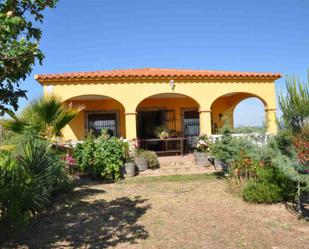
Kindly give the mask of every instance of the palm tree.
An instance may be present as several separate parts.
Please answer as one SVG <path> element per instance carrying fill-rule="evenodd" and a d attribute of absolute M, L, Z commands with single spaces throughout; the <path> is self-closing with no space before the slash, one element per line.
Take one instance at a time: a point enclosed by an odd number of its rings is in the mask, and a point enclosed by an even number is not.
<path fill-rule="evenodd" d="M 65 104 L 57 97 L 52 95 L 50 96 L 44 96 L 30 103 L 18 116 L 11 114 L 12 119 L 4 123 L 4 125 L 7 129 L 19 134 L 24 133 L 28 129 L 36 131 L 40 135 L 46 138 L 61 137 L 62 135 L 61 130 L 71 121 L 72 121 L 81 110 L 84 109 L 84 106 L 74 106 L 70 103 L 71 104 Z"/>

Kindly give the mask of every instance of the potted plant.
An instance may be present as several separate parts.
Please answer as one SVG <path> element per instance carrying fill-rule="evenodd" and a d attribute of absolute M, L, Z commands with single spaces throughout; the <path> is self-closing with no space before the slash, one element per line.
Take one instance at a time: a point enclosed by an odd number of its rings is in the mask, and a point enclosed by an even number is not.
<path fill-rule="evenodd" d="M 199 136 L 196 141 L 196 144 L 194 150 L 194 154 L 195 162 L 197 166 L 210 166 L 210 163 L 208 159 L 208 153 L 210 150 L 210 143 L 207 136 L 205 135 L 201 136 Z"/>
<path fill-rule="evenodd" d="M 170 134 L 169 133 L 169 129 L 165 126 L 159 126 L 155 128 L 154 131 L 155 136 L 161 139 L 163 139 L 168 138 Z"/>
<path fill-rule="evenodd" d="M 128 144 L 127 150 L 126 153 L 125 160 L 126 160 L 124 164 L 124 172 L 126 175 L 127 176 L 131 177 L 135 176 L 136 172 L 136 166 L 134 162 L 134 158 L 136 151 L 137 145 L 135 140 L 125 140 Z"/>
<path fill-rule="evenodd" d="M 143 150 L 136 150 L 136 154 L 134 160 L 135 163 L 139 171 L 144 171 L 148 169 L 148 163 L 147 158 L 142 154 Z"/>
<path fill-rule="evenodd" d="M 127 176 L 131 177 L 135 176 L 135 165 L 133 160 L 131 159 L 133 158 L 128 158 L 124 165 L 125 173 Z"/>

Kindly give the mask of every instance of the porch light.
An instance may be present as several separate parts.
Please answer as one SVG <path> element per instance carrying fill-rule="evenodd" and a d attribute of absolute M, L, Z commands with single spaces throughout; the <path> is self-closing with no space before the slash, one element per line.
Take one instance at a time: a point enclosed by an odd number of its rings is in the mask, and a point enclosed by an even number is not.
<path fill-rule="evenodd" d="M 169 83 L 172 90 L 176 89 L 175 88 L 175 83 L 173 79 L 171 79 Z"/>
<path fill-rule="evenodd" d="M 53 85 L 49 85 L 47 86 L 46 87 L 46 91 L 48 94 L 52 94 L 53 92 Z"/>

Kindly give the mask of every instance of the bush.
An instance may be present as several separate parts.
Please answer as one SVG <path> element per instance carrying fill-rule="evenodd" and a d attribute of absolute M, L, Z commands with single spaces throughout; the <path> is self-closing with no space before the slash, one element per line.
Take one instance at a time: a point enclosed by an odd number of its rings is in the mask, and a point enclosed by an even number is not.
<path fill-rule="evenodd" d="M 99 177 L 108 180 L 113 179 L 117 180 L 121 178 L 121 174 L 123 165 L 127 157 L 128 153 L 128 144 L 120 139 L 113 137 L 109 137 L 104 134 L 98 138 L 94 138 L 93 136 L 89 136 L 85 141 L 77 146 L 73 154 L 77 164 L 82 172 L 88 174 L 93 177 Z"/>
<path fill-rule="evenodd" d="M 120 180 L 121 176 L 122 169 L 126 159 L 128 148 L 128 144 L 119 139 L 115 137 L 112 137 L 107 139 L 103 138 L 98 139 L 96 146 L 96 149 L 94 153 L 95 158 L 91 174 L 92 173 L 95 176 L 99 176 L 105 179 L 111 179 Z"/>
<path fill-rule="evenodd" d="M 64 182 L 68 183 L 68 179 L 64 167 L 59 157 L 58 160 L 50 149 L 49 143 L 45 140 L 39 138 L 32 134 L 25 134 L 25 136 L 21 137 L 20 144 L 16 149 L 16 152 L 0 152 L 0 159 L 0 223 L 2 228 L 9 233 L 13 232 L 20 229 L 27 224 L 30 218 L 36 215 L 48 202 L 53 192 L 57 190 Z"/>
<path fill-rule="evenodd" d="M 81 172 L 85 173 L 90 174 L 92 170 L 91 168 L 93 167 L 95 159 L 95 155 L 94 154 L 96 149 L 95 138 L 91 135 L 90 135 L 82 142 L 84 143 L 79 143 L 76 147 L 73 152 L 73 156 Z"/>
<path fill-rule="evenodd" d="M 30 210 L 25 210 L 27 193 L 28 192 L 25 186 L 27 182 L 28 177 L 26 172 L 23 168 L 18 166 L 16 162 L 10 153 L 1 151 L 0 154 L 0 235 L 5 230 L 8 234 L 16 228 L 21 228 L 25 226 L 30 217 Z"/>
<path fill-rule="evenodd" d="M 223 162 L 224 163 L 229 165 L 231 162 L 235 160 L 239 152 L 238 148 L 237 148 L 235 140 L 231 135 L 230 129 L 229 129 L 227 125 L 226 124 L 223 128 L 221 140 L 218 141 L 212 145 L 211 153 L 215 158 L 216 159 Z"/>
<path fill-rule="evenodd" d="M 276 143 L 279 150 L 280 150 L 282 154 L 288 156 L 289 158 L 293 158 L 295 155 L 296 154 L 295 149 L 293 145 L 293 139 L 294 141 L 293 135 L 291 131 L 287 129 L 280 129 L 275 137 L 275 143 Z"/>
<path fill-rule="evenodd" d="M 146 158 L 148 163 L 148 168 L 152 169 L 156 169 L 160 167 L 160 166 L 157 155 L 156 153 L 152 151 L 146 151 L 148 150 L 144 151 L 143 151 L 139 153 L 139 155 Z"/>
<path fill-rule="evenodd" d="M 228 181 L 231 190 L 242 194 L 245 200 L 260 203 L 273 203 L 278 201 L 289 201 L 295 199 L 296 188 L 296 184 L 283 173 L 275 159 L 282 156 L 275 143 L 271 143 L 262 148 L 256 149 L 250 156 L 244 152 L 240 153 L 240 159 L 236 160 L 231 164 Z"/>
<path fill-rule="evenodd" d="M 283 200 L 281 190 L 279 186 L 275 184 L 273 184 L 266 182 L 257 182 L 253 180 L 249 180 L 251 181 L 248 181 L 243 190 L 243 199 L 246 201 L 256 203 L 265 203 L 269 204 L 279 202 Z"/>

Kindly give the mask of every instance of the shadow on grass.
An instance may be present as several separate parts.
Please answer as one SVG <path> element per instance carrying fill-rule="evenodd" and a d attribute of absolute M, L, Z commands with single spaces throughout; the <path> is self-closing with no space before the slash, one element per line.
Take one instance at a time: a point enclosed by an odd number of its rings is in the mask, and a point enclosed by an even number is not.
<path fill-rule="evenodd" d="M 221 172 L 215 172 L 214 175 L 215 175 L 217 179 L 225 179 L 226 177 L 226 173 L 223 171 L 219 171 Z"/>
<path fill-rule="evenodd" d="M 105 190 L 83 187 L 78 189 L 65 199 L 63 204 L 58 200 L 59 205 L 55 204 L 50 210 L 34 220 L 26 232 L 16 240 L 6 245 L 8 247 L 15 248 L 19 246 L 33 248 L 61 248 L 65 247 L 76 248 L 103 248 L 115 246 L 120 243 L 135 243 L 148 237 L 148 233 L 143 226 L 136 222 L 142 217 L 151 206 L 144 203 L 148 201 L 138 196 L 133 198 L 123 197 L 108 201 L 101 198 L 98 200 L 96 195 L 104 194 Z M 88 200 L 84 200 L 87 196 Z"/>

